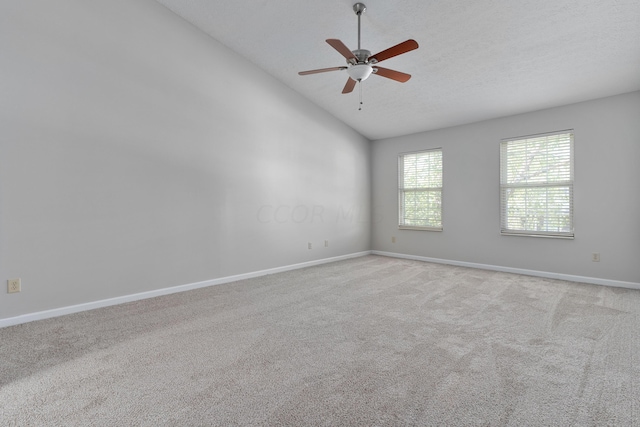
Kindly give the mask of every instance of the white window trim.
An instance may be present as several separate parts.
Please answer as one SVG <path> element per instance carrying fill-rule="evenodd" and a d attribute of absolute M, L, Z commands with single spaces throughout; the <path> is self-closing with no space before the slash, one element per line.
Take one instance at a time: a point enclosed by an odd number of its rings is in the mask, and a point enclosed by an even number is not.
<path fill-rule="evenodd" d="M 440 146 L 439 148 L 434 148 L 401 153 L 398 156 L 398 172 L 397 176 L 398 182 L 398 229 L 403 230 L 428 231 L 442 232 L 444 220 L 443 216 L 444 196 L 444 155 L 443 150 Z M 439 227 L 415 226 L 401 224 L 402 218 L 402 210 L 403 202 L 402 198 L 404 189 L 401 183 L 404 178 L 403 161 L 404 156 L 415 154 L 423 153 L 435 151 L 440 151 L 443 165 L 442 187 L 431 187 L 419 188 L 422 190 L 429 191 L 440 190 L 440 213 L 441 223 Z"/>
<path fill-rule="evenodd" d="M 502 139 L 500 143 L 500 193 L 499 197 L 500 201 L 500 234 L 506 236 L 513 236 L 536 237 L 562 239 L 575 239 L 574 198 L 573 190 L 574 182 L 574 166 L 575 160 L 574 133 L 574 129 L 567 129 L 558 131 L 507 138 Z M 567 181 L 539 184 L 518 185 L 506 184 L 503 183 L 503 166 L 503 145 L 510 142 L 532 138 L 537 138 L 561 134 L 570 134 L 570 179 Z M 569 187 L 570 195 L 570 200 L 569 213 L 571 224 L 571 231 L 567 232 L 538 232 L 531 230 L 513 230 L 505 227 L 505 212 L 506 208 L 504 200 L 504 188 L 533 188 L 538 187 L 543 188 L 556 186 Z"/>

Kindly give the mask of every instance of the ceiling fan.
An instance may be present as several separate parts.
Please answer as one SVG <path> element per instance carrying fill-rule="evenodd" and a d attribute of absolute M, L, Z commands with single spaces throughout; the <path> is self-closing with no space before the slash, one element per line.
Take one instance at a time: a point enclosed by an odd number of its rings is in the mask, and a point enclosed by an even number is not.
<path fill-rule="evenodd" d="M 355 3 L 352 8 L 358 17 L 358 49 L 352 51 L 341 41 L 337 39 L 328 39 L 325 41 L 346 58 L 347 66 L 342 66 L 304 71 L 297 73 L 300 75 L 305 75 L 342 70 L 346 70 L 349 76 L 346 84 L 343 89 L 342 93 L 345 94 L 352 92 L 357 82 L 361 82 L 365 80 L 372 74 L 376 74 L 403 83 L 410 79 L 412 75 L 377 66 L 376 64 L 382 61 L 418 48 L 418 44 L 415 40 L 410 39 L 373 55 L 369 50 L 361 49 L 360 43 L 361 39 L 361 15 L 366 11 L 366 6 L 362 3 Z"/>

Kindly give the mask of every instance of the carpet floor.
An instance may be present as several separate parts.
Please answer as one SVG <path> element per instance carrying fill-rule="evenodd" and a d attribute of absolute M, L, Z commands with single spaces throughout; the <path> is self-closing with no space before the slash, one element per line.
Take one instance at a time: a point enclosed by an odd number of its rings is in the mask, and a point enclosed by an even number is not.
<path fill-rule="evenodd" d="M 367 256 L 0 329 L 0 425 L 7 426 L 253 426 L 640 426 L 640 291 L 583 284 L 377 256 Z"/>

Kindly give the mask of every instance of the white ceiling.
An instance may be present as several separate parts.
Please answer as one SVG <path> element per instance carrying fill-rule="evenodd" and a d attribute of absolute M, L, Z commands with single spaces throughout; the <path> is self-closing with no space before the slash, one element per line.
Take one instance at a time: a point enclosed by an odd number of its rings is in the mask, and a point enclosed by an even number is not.
<path fill-rule="evenodd" d="M 211 0 L 156 0 L 167 7 L 370 139 L 374 140 L 505 116 L 632 91 L 640 89 L 640 0 L 501 0 L 448 1 L 422 0 L 363 0 L 367 8 L 362 18 L 362 47 L 375 53 L 411 38 L 420 43 L 418 49 L 387 60 L 381 66 L 411 74 L 412 78 L 405 84 L 374 75 L 362 83 L 364 107 L 358 112 L 358 88 L 348 95 L 340 94 L 347 79 L 346 70 L 299 77 L 298 71 L 346 65 L 344 58 L 324 41 L 328 38 L 339 38 L 351 49 L 357 49 L 357 19 L 350 0 L 261 0 L 245 1 Z"/>

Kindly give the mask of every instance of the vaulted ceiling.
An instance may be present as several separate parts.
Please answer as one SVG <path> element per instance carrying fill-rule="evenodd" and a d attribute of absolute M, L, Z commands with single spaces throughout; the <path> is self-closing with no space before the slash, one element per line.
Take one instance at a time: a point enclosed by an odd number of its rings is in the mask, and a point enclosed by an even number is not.
<path fill-rule="evenodd" d="M 356 1 L 344 0 L 298 1 L 286 0 L 225 1 L 220 0 L 156 0 L 370 139 L 375 140 L 558 106 L 640 89 L 640 0 L 478 0 L 472 1 L 362 0 L 368 8 L 362 17 L 362 48 L 375 53 L 408 39 L 414 39 L 421 45 L 418 49 L 387 60 L 381 66 L 411 74 L 410 81 L 402 83 L 374 75 L 362 83 L 363 108 L 359 112 L 359 88 L 344 96 L 341 92 L 347 80 L 346 70 L 300 76 L 297 71 L 346 65 L 344 57 L 324 41 L 330 38 L 340 39 L 352 50 L 357 48 L 357 17 L 351 8 Z"/>

